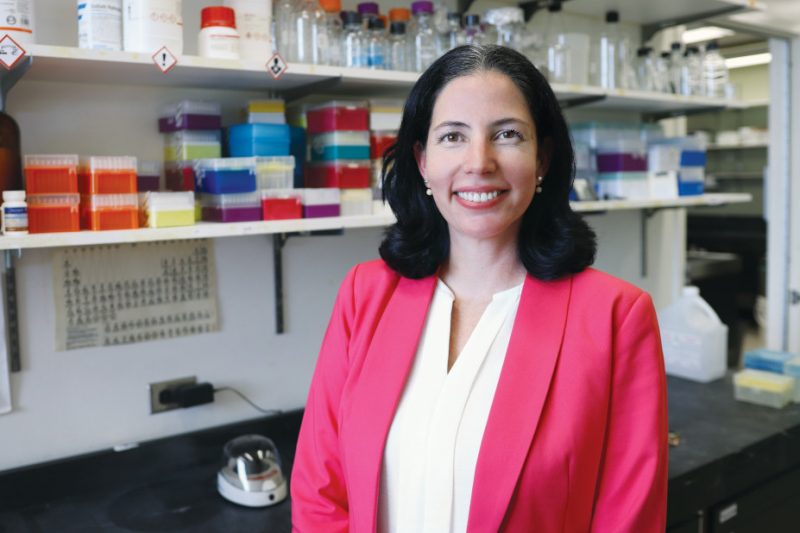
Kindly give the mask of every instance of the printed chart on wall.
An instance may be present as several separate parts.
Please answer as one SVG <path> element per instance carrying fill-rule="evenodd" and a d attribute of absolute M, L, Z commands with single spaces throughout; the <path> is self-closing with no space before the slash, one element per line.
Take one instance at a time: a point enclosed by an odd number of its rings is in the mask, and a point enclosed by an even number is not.
<path fill-rule="evenodd" d="M 56 350 L 64 350 L 125 344 L 219 331 L 215 265 L 212 242 L 208 240 L 179 241 L 107 245 L 59 249 L 53 252 L 53 265 L 56 320 Z"/>

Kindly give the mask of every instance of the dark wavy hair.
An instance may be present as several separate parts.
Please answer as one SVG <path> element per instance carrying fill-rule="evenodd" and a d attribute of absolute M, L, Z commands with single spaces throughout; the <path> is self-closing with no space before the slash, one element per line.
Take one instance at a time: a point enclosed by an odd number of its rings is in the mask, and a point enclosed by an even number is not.
<path fill-rule="evenodd" d="M 508 76 L 524 96 L 535 124 L 539 152 L 549 154 L 549 167 L 542 184 L 543 192 L 535 194 L 533 200 L 523 215 L 518 241 L 518 251 L 521 262 L 532 276 L 544 280 L 552 280 L 581 271 L 594 262 L 596 247 L 595 234 L 581 217 L 571 210 L 569 196 L 575 172 L 574 154 L 568 128 L 555 95 L 543 76 L 526 57 L 510 48 L 498 46 L 471 46 L 458 47 L 441 56 L 421 76 L 412 89 L 406 101 L 397 141 L 384 153 L 382 175 L 383 195 L 396 216 L 397 222 L 388 229 L 380 246 L 380 255 L 389 267 L 407 278 L 422 278 L 433 274 L 449 255 L 450 242 L 447 224 L 430 197 L 426 196 L 425 187 L 414 156 L 414 148 L 418 143 L 425 147 L 435 101 L 444 87 L 456 78 L 486 71 L 494 71 Z"/>

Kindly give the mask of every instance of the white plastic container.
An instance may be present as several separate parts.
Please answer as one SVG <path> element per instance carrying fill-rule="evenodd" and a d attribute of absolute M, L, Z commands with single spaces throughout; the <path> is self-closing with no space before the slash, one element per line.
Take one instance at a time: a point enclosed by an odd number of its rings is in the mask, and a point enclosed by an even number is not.
<path fill-rule="evenodd" d="M 183 33 L 182 0 L 124 0 L 123 11 L 123 50 L 131 52 L 140 52 L 153 54 L 165 46 L 174 56 L 179 57 L 183 54 Z"/>
<path fill-rule="evenodd" d="M 236 60 L 240 59 L 240 35 L 236 27 L 236 19 L 234 10 L 229 7 L 215 6 L 203 8 L 201 12 L 201 28 L 198 38 L 198 55 L 202 57 Z"/>
<path fill-rule="evenodd" d="M 700 382 L 707 382 L 723 377 L 726 372 L 728 327 L 720 321 L 718 316 L 708 303 L 700 297 L 698 287 L 687 286 L 678 300 L 658 313 L 667 374 Z"/>
<path fill-rule="evenodd" d="M 25 200 L 26 192 L 24 191 L 7 190 L 2 193 L 3 204 L 0 208 L 2 212 L 2 231 L 3 235 L 12 236 L 28 235 L 28 211 L 27 204 Z"/>
<path fill-rule="evenodd" d="M 0 0 L 0 21 L 2 21 L 2 30 L 0 30 L 0 37 L 6 34 L 13 38 L 18 44 L 24 48 L 31 44 L 35 43 L 34 34 L 34 0 Z"/>
<path fill-rule="evenodd" d="M 271 0 L 225 0 L 224 5 L 234 9 L 236 17 L 236 26 L 240 36 L 239 49 L 241 59 L 266 62 L 271 55 L 271 24 L 272 4 Z"/>
<path fill-rule="evenodd" d="M 77 0 L 78 34 L 79 48 L 112 51 L 122 50 L 123 43 L 122 28 L 122 0 Z"/>

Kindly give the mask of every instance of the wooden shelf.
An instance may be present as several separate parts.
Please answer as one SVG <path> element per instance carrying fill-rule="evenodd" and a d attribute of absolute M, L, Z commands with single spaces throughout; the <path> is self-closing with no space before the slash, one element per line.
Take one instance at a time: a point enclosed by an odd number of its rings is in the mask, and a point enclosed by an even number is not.
<path fill-rule="evenodd" d="M 358 216 L 292 220 L 231 223 L 201 223 L 185 227 L 104 231 L 85 231 L 70 233 L 37 234 L 14 237 L 0 237 L 0 250 L 66 247 L 109 244 L 246 236 L 376 227 L 386 227 L 395 221 L 392 214 L 381 215 Z M 624 200 L 585 202 L 573 202 L 572 207 L 577 212 L 600 212 L 625 210 L 674 208 L 701 205 L 718 205 L 748 202 L 753 198 L 748 194 L 706 194 L 706 195 L 665 200 Z"/>

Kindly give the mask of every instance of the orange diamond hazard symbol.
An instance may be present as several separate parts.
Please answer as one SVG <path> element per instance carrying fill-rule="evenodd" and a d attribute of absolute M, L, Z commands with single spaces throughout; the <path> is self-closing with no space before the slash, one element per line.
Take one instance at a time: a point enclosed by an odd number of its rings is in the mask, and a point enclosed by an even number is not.
<path fill-rule="evenodd" d="M 25 58 L 26 52 L 12 37 L 6 34 L 0 39 L 0 64 L 7 69 L 10 70 L 16 66 L 18 62 Z"/>
<path fill-rule="evenodd" d="M 164 46 L 156 52 L 152 57 L 153 61 L 160 70 L 164 73 L 166 73 L 173 68 L 177 64 L 178 60 L 170 51 L 166 46 Z"/>

